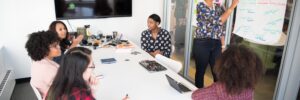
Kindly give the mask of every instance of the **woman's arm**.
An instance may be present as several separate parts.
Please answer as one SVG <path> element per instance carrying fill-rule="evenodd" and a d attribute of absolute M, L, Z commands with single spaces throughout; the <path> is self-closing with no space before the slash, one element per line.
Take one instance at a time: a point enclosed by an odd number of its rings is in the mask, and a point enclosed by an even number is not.
<path fill-rule="evenodd" d="M 148 51 L 147 47 L 148 48 L 146 33 L 148 31 L 143 31 L 141 37 L 141 46 L 142 50 L 146 51 L 148 53 L 152 56 L 154 57 L 157 53 L 158 52 L 152 52 Z"/>
<path fill-rule="evenodd" d="M 141 37 L 141 47 L 144 51 L 148 52 L 147 49 L 147 45 L 146 41 L 147 41 L 146 35 L 146 31 L 143 31 Z"/>
<path fill-rule="evenodd" d="M 221 52 L 223 52 L 224 51 L 226 47 L 225 42 L 225 36 L 221 36 Z"/>
<path fill-rule="evenodd" d="M 172 49 L 171 41 L 171 37 L 169 33 L 170 32 L 167 32 L 167 36 L 165 42 L 166 40 L 165 46 L 165 50 L 163 51 L 163 55 L 167 57 L 170 57 Z"/>
<path fill-rule="evenodd" d="M 68 48 L 70 49 L 74 47 L 78 46 L 78 45 L 82 40 L 84 37 L 83 35 L 79 35 L 78 37 L 72 40 L 72 43 L 70 47 Z"/>
<path fill-rule="evenodd" d="M 220 24 L 223 25 L 221 24 L 225 23 L 230 15 L 236 7 L 239 2 L 239 0 L 233 0 L 232 4 L 229 9 L 226 10 L 225 13 L 222 14 L 220 18 L 221 20 Z"/>

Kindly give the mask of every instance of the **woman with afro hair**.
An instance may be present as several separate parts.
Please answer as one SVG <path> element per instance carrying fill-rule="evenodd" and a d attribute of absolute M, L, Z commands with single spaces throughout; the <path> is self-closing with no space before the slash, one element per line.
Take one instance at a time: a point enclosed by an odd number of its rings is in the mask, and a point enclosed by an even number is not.
<path fill-rule="evenodd" d="M 217 60 L 216 62 L 216 66 L 214 68 L 218 81 L 207 87 L 203 88 L 201 88 L 193 92 L 192 97 L 193 100 L 253 100 L 254 94 L 254 89 L 263 71 L 263 65 L 261 60 L 257 54 L 250 49 L 243 45 L 230 45 L 222 54 Z"/>
<path fill-rule="evenodd" d="M 53 61 L 53 58 L 61 55 L 61 51 L 59 43 L 60 41 L 58 35 L 53 32 L 49 31 L 42 31 L 40 32 L 35 32 L 29 35 L 29 38 L 26 43 L 25 47 L 28 53 L 28 54 L 32 60 L 31 71 L 31 77 L 30 84 L 36 88 L 37 88 L 43 97 L 45 97 L 46 93 L 51 85 L 52 81 L 56 74 L 59 66 L 56 62 Z"/>

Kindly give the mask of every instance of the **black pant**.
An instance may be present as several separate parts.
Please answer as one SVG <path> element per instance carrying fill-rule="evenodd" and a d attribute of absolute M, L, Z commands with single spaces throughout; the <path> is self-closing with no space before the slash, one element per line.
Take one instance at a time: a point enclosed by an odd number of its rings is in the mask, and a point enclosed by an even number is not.
<path fill-rule="evenodd" d="M 214 81 L 214 82 L 217 81 L 216 76 L 214 72 L 213 67 L 214 67 L 216 58 L 220 56 L 221 54 L 221 42 L 220 40 L 210 39 L 194 39 L 193 48 L 193 55 L 195 59 L 196 66 L 195 83 L 196 87 L 201 88 L 203 88 L 204 84 L 204 77 L 205 71 L 207 67 L 208 63 L 210 65 Z"/>

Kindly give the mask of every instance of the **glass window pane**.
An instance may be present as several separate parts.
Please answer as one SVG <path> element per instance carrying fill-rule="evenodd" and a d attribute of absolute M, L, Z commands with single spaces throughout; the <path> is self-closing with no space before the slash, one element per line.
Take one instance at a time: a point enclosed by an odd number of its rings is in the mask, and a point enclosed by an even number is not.
<path fill-rule="evenodd" d="M 241 37 L 235 34 L 232 34 L 230 44 L 242 44 L 247 46 L 253 50 L 259 55 L 263 62 L 265 70 L 261 79 L 256 86 L 255 90 L 254 99 L 257 100 L 272 100 L 275 91 L 277 79 L 278 79 L 278 75 L 281 63 L 282 56 L 284 47 L 284 45 L 269 45 L 257 43 L 245 38 L 246 37 Z M 287 31 L 289 23 L 290 16 L 289 16 L 291 12 L 293 0 L 288 0 L 287 6 L 286 7 L 286 11 L 284 19 L 284 21 L 282 29 L 282 33 L 280 37 L 280 39 L 286 39 Z M 235 21 L 238 16 L 235 16 Z M 275 17 L 270 18 L 275 20 Z"/>
<path fill-rule="evenodd" d="M 172 37 L 172 42 L 173 46 L 172 49 L 174 50 L 172 56 L 171 54 L 171 59 L 173 59 L 179 61 L 184 65 L 185 57 L 184 53 L 185 51 L 185 42 L 186 30 L 186 26 L 187 16 L 186 18 L 188 7 L 187 9 L 188 1 L 189 0 L 171 0 L 171 7 L 170 24 L 170 33 Z M 182 72 L 181 70 L 180 74 L 183 74 L 183 69 L 185 68 L 182 68 Z"/>

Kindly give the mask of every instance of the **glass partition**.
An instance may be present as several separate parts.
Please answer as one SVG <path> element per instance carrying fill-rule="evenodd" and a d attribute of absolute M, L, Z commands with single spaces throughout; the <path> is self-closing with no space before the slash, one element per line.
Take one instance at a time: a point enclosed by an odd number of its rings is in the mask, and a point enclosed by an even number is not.
<path fill-rule="evenodd" d="M 286 8 L 283 12 L 277 9 L 266 9 L 262 14 L 272 14 L 276 15 L 277 11 L 281 12 L 277 15 L 283 15 L 281 16 L 272 16 L 266 20 L 274 20 L 274 22 L 267 23 L 267 24 L 281 27 L 272 30 L 280 31 L 277 36 L 277 40 L 276 43 L 263 43 L 254 41 L 250 39 L 239 34 L 235 34 L 238 27 L 237 25 L 241 20 L 241 15 L 237 14 L 241 9 L 235 9 L 232 17 L 228 20 L 226 28 L 227 32 L 226 33 L 225 41 L 227 45 L 234 44 L 241 44 L 245 45 L 253 50 L 257 53 L 262 60 L 264 65 L 264 72 L 262 77 L 256 86 L 255 91 L 254 100 L 269 100 L 273 99 L 277 81 L 280 70 L 285 44 L 287 40 L 287 33 L 290 21 L 290 15 L 292 11 L 293 0 L 278 0 L 261 2 L 265 0 L 256 0 L 257 5 L 261 5 L 268 4 L 265 6 L 270 6 L 274 5 L 281 9 Z M 193 83 L 195 79 L 195 62 L 194 58 L 192 54 L 193 36 L 194 31 L 196 27 L 196 4 L 202 0 L 169 0 L 170 6 L 170 14 L 168 18 L 169 22 L 169 30 L 172 35 L 173 51 L 171 58 L 181 62 L 184 66 L 183 70 L 179 73 L 187 79 Z M 211 72 L 211 68 L 207 66 L 204 78 L 204 87 L 211 85 L 213 82 L 213 78 Z M 224 1 L 220 4 L 226 8 L 230 5 L 231 1 L 225 0 L 217 0 L 220 1 Z M 253 19 L 256 20 L 261 20 L 262 22 L 258 24 L 256 28 L 260 28 L 264 20 L 260 19 Z M 240 0 L 240 2 L 250 2 L 254 0 Z M 260 35 L 258 39 L 262 39 L 263 36 Z M 272 32 L 270 28 L 269 32 Z M 239 4 L 241 6 L 245 6 L 240 4 Z"/>
<path fill-rule="evenodd" d="M 188 0 L 170 0 L 170 2 L 169 2 L 171 7 L 170 10 L 170 30 L 169 30 L 172 37 L 172 41 L 173 47 L 172 46 L 173 52 L 172 51 L 171 59 L 173 59 L 179 61 L 184 65 L 185 63 L 185 50 L 186 44 L 185 46 L 186 31 L 187 14 L 188 10 Z M 179 73 L 182 75 L 183 75 L 183 70 Z"/>
<path fill-rule="evenodd" d="M 233 33 L 237 33 L 237 28 L 242 28 L 237 25 L 232 25 L 233 29 L 234 29 L 231 33 L 230 44 L 241 44 L 245 45 L 253 50 L 257 53 L 262 60 L 263 62 L 264 68 L 265 70 L 261 79 L 256 86 L 255 90 L 254 99 L 257 100 L 272 100 L 274 95 L 275 90 L 281 64 L 281 60 L 283 56 L 284 46 L 285 48 L 285 43 L 287 40 L 287 31 L 288 31 L 290 15 L 293 1 L 291 0 L 287 0 L 287 4 L 286 2 L 281 2 L 283 7 L 280 8 L 286 8 L 284 13 L 283 14 L 277 13 L 276 12 L 280 12 L 280 10 L 276 9 L 267 9 L 267 10 L 261 13 L 266 14 L 273 14 L 274 16 L 267 19 L 265 20 L 277 20 L 278 22 L 269 21 L 269 26 L 262 21 L 257 26 L 255 31 L 259 30 L 261 26 L 262 27 L 266 27 L 264 26 L 272 27 L 276 25 L 283 26 L 275 30 L 280 30 L 280 33 L 277 33 L 273 32 L 274 34 L 278 34 L 278 37 L 274 35 L 269 35 L 269 37 L 276 38 L 279 38 L 276 40 L 278 41 L 266 43 L 268 42 L 262 42 L 259 40 L 254 40 L 259 38 L 256 38 L 252 39 L 243 35 L 239 34 L 235 34 Z M 237 17 L 243 17 L 241 9 L 240 8 L 241 13 L 237 12 L 234 15 L 234 17 L 233 24 L 239 24 L 239 22 L 242 19 Z M 260 36 L 260 40 L 261 39 L 266 39 L 265 36 Z M 244 29 L 244 33 L 247 33 L 250 29 L 248 30 Z M 275 16 L 277 15 L 281 15 L 282 19 L 281 21 L 280 16 Z M 260 31 L 263 32 L 267 32 L 263 34 L 265 34 L 269 31 Z M 276 4 L 269 4 L 271 5 L 276 6 Z M 269 11 L 266 11 L 269 10 L 273 10 L 273 12 Z M 253 19 L 256 20 L 262 20 L 260 19 Z M 257 2 L 258 4 L 261 2 Z M 264 10 L 266 9 L 260 8 Z M 259 14 L 256 15 L 259 16 Z M 252 17 L 255 18 L 257 17 Z M 259 35 L 258 33 L 257 36 Z"/>

